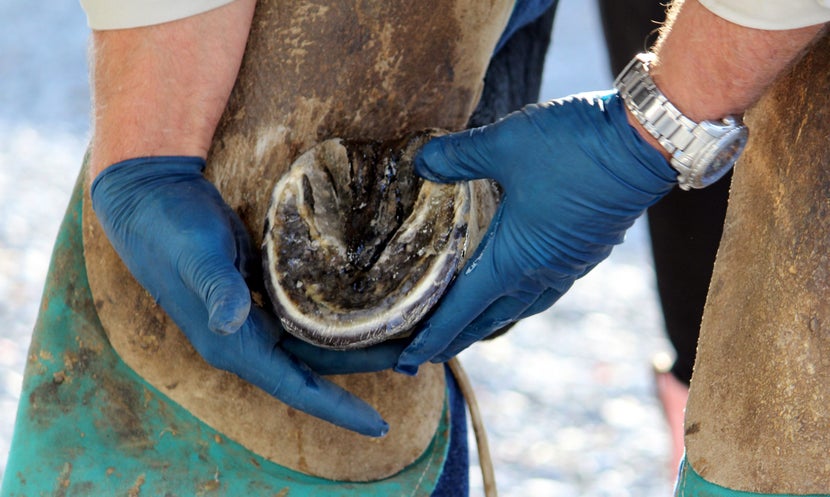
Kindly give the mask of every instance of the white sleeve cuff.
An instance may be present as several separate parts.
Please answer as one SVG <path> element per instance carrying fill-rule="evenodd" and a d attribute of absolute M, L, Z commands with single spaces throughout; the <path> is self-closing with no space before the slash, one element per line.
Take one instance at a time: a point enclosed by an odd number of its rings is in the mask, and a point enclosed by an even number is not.
<path fill-rule="evenodd" d="M 830 22 L 830 0 L 699 0 L 701 4 L 717 15 L 733 23 L 752 28 L 768 30 L 786 30 Z"/>
<path fill-rule="evenodd" d="M 132 0 L 128 1 L 120 0 L 79 0 L 86 13 L 89 27 L 96 30 L 120 29 L 137 27 L 163 23 L 188 17 L 208 11 L 232 2 L 234 0 Z"/>

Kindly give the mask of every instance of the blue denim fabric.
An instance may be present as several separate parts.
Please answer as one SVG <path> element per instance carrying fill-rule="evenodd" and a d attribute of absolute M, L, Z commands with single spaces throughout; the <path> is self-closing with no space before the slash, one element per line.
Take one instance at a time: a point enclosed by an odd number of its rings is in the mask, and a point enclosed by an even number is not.
<path fill-rule="evenodd" d="M 494 53 L 498 52 L 510 37 L 519 29 L 534 21 L 544 13 L 549 8 L 557 2 L 557 0 L 516 0 L 513 11 L 506 27 L 500 39 L 495 48 Z"/>
<path fill-rule="evenodd" d="M 469 493 L 469 458 L 467 440 L 466 404 L 453 375 L 447 367 L 446 373 L 449 397 L 450 417 L 451 430 L 449 452 L 440 478 L 432 495 L 434 497 L 466 497 Z"/>

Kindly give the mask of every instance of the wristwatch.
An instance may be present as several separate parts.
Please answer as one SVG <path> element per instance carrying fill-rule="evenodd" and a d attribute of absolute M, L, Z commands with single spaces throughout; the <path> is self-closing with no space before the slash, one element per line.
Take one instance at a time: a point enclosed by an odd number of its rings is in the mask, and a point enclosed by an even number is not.
<path fill-rule="evenodd" d="M 728 116 L 718 121 L 706 121 L 696 122 L 681 113 L 656 86 L 649 74 L 649 67 L 655 56 L 648 52 L 636 56 L 619 75 L 614 84 L 624 102 L 633 115 L 642 125 L 671 155 L 670 163 L 678 173 L 678 185 L 684 190 L 706 187 L 719 179 L 731 169 L 745 147 L 748 137 L 748 130 L 739 116 Z"/>

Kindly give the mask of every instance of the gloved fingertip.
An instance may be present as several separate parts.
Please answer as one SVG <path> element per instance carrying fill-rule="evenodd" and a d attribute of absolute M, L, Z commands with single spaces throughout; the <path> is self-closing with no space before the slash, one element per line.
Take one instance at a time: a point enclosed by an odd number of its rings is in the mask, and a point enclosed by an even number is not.
<path fill-rule="evenodd" d="M 399 362 L 399 363 L 395 365 L 393 369 L 395 372 L 409 376 L 415 376 L 418 371 L 418 365 L 403 364 Z"/>
<path fill-rule="evenodd" d="M 388 424 L 385 420 L 382 420 L 382 423 L 379 428 L 377 432 L 374 436 L 376 438 L 381 438 L 388 434 L 390 428 Z"/>
<path fill-rule="evenodd" d="M 229 335 L 233 334 L 237 332 L 241 329 L 241 324 L 237 325 L 234 323 L 225 323 L 227 322 L 215 323 L 209 322 L 209 329 L 213 332 L 220 335 Z"/>
<path fill-rule="evenodd" d="M 216 305 L 211 310 L 208 323 L 209 328 L 214 332 L 223 335 L 227 335 L 237 332 L 245 322 L 249 315 L 250 311 L 250 299 L 233 302 L 223 302 Z"/>
<path fill-rule="evenodd" d="M 399 356 L 393 369 L 396 372 L 410 376 L 414 376 L 417 374 L 419 365 L 425 362 L 433 356 L 435 351 L 429 346 L 434 336 L 429 322 L 423 325 L 415 338 Z"/>
<path fill-rule="evenodd" d="M 454 162 L 453 157 L 447 155 L 447 148 L 453 146 L 452 135 L 447 135 L 433 138 L 422 147 L 417 154 L 414 161 L 414 167 L 416 174 L 430 181 L 440 183 L 447 183 L 457 181 L 456 175 L 459 171 L 454 171 L 453 164 Z"/>
<path fill-rule="evenodd" d="M 222 326 L 210 325 L 209 327 L 212 332 L 222 336 L 226 336 L 238 332 L 239 328 L 240 327 L 234 328 L 227 326 Z"/>
<path fill-rule="evenodd" d="M 233 272 L 232 284 L 218 287 L 207 296 L 206 303 L 208 310 L 208 327 L 213 331 L 222 335 L 226 335 L 238 331 L 248 318 L 251 312 L 251 296 L 247 286 L 238 273 Z"/>
<path fill-rule="evenodd" d="M 365 436 L 376 438 L 384 437 L 390 430 L 389 424 L 384 420 L 376 410 L 368 406 L 362 408 L 355 406 L 353 413 L 361 413 L 360 415 L 352 418 L 353 422 L 348 424 L 350 429 Z"/>

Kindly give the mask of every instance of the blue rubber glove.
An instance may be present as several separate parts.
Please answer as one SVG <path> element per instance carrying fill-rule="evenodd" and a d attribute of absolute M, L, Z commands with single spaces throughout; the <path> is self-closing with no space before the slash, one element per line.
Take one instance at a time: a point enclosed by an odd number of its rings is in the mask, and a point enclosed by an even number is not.
<path fill-rule="evenodd" d="M 258 266 L 251 249 L 250 239 L 241 221 L 223 200 L 217 190 L 202 174 L 206 161 L 196 157 L 150 157 L 127 160 L 111 166 L 100 173 L 91 186 L 93 207 L 110 241 L 130 271 L 181 329 L 204 359 L 213 366 L 236 374 L 291 406 L 345 428 L 370 436 L 383 436 L 388 430 L 388 425 L 372 407 L 338 386 L 322 378 L 286 348 L 292 348 L 313 358 L 316 366 L 324 367 L 327 357 L 336 355 L 294 343 L 298 340 L 285 333 L 275 318 L 262 309 L 252 305 L 245 278 L 254 273 L 252 264 Z M 377 369 L 370 362 L 362 365 L 362 371 Z M 359 369 L 356 364 L 347 364 L 351 370 Z"/>
<path fill-rule="evenodd" d="M 539 105 L 532 105 L 492 125 L 434 139 L 424 146 L 416 161 L 416 173 L 437 183 L 493 177 L 504 190 L 503 200 L 481 245 L 398 361 L 395 370 L 412 375 L 424 361 L 442 362 L 506 325 L 549 308 L 580 277 L 609 255 L 613 245 L 623 242 L 625 232 L 642 213 L 676 185 L 676 174 L 661 154 L 645 142 L 628 123 L 622 100 L 615 93 L 583 94 Z"/>

